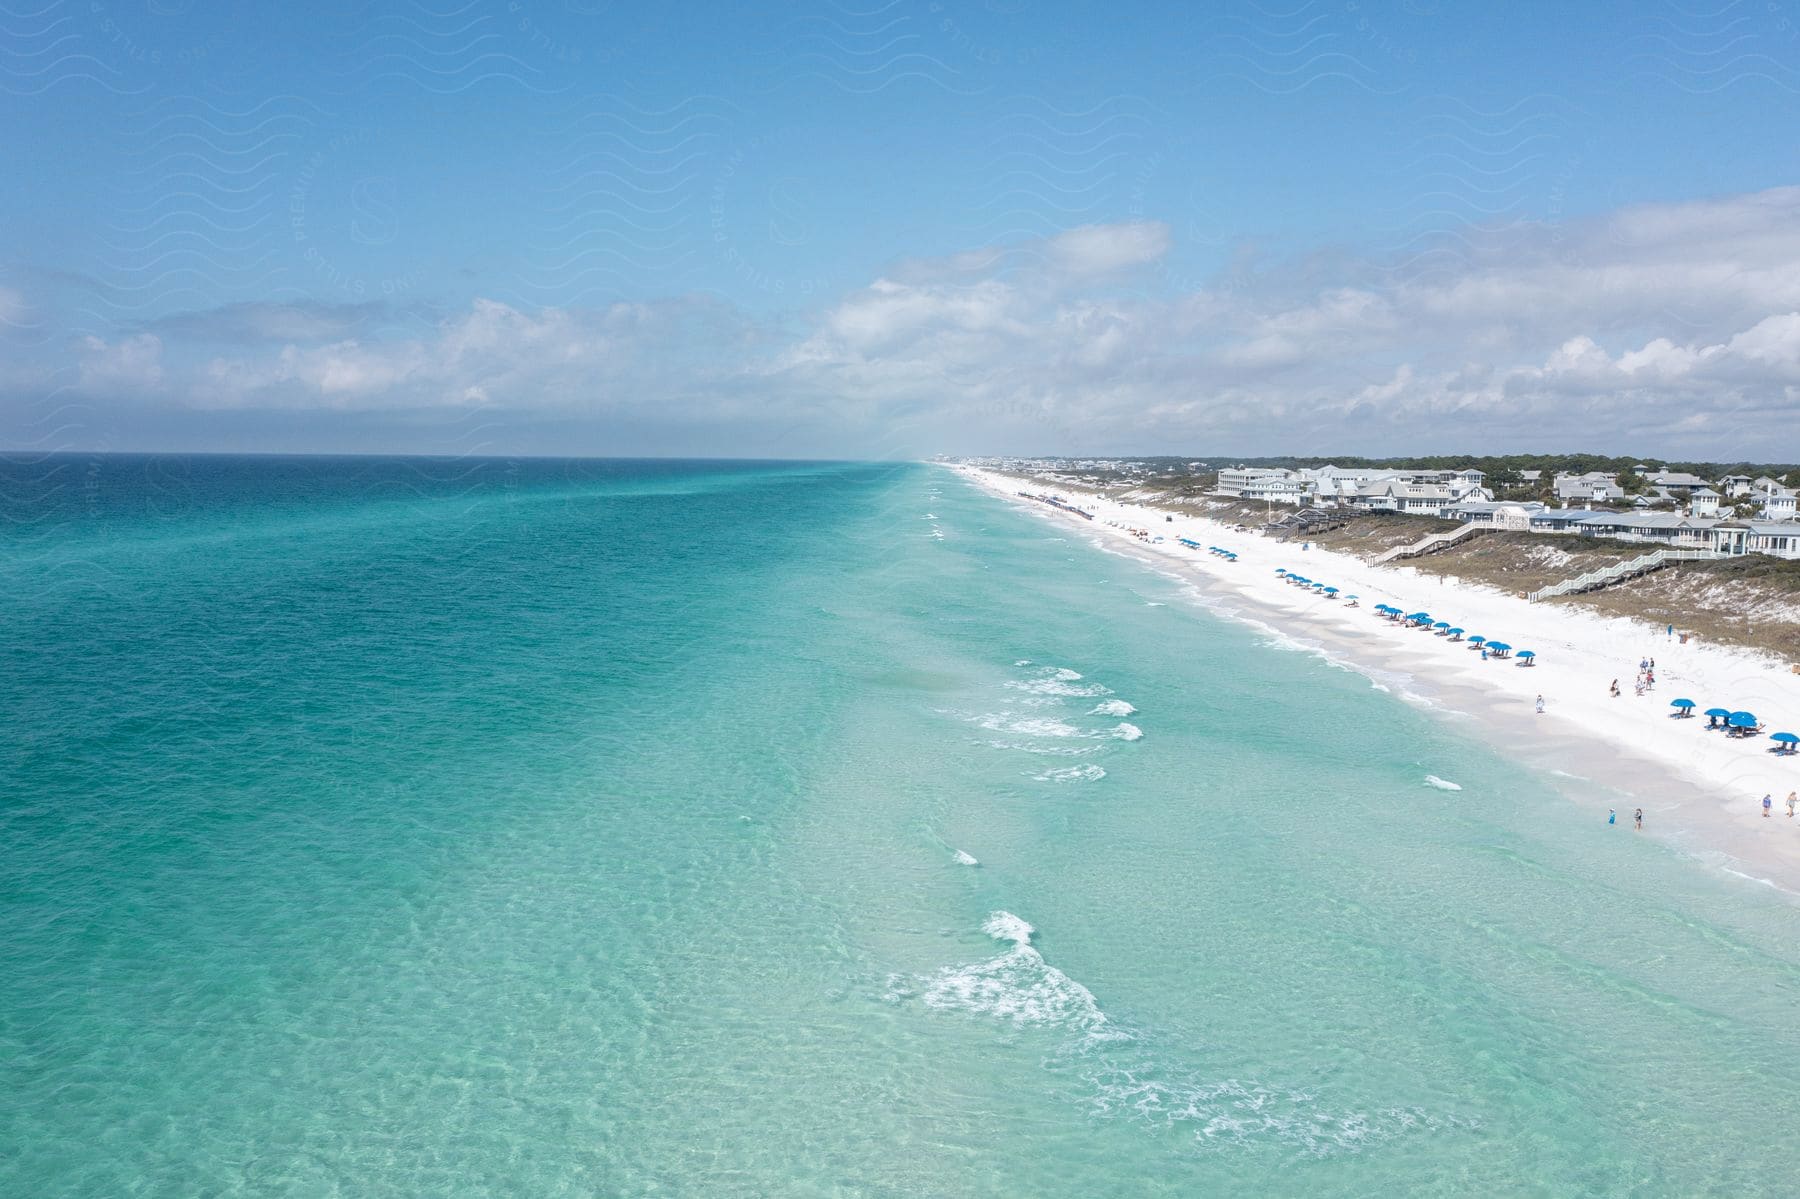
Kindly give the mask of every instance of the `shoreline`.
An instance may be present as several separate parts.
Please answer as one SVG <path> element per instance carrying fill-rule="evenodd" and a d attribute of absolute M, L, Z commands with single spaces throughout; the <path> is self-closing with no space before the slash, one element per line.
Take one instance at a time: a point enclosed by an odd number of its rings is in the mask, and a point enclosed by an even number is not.
<path fill-rule="evenodd" d="M 1644 807 L 1647 833 L 1713 869 L 1800 898 L 1800 817 L 1787 818 L 1785 796 L 1800 787 L 1800 756 L 1772 755 L 1768 732 L 1800 728 L 1800 677 L 1749 651 L 1670 638 L 1666 630 L 1570 608 L 1538 604 L 1488 587 L 1425 575 L 1407 566 L 1377 566 L 1343 553 L 1276 541 L 1203 517 L 1114 500 L 1064 484 L 1051 488 L 1093 514 L 1091 520 L 1022 498 L 1018 490 L 1044 486 L 971 466 L 954 465 L 957 476 L 1047 520 L 1090 531 L 1103 550 L 1121 552 L 1196 587 L 1196 601 L 1229 619 L 1250 623 L 1386 688 L 1395 675 L 1410 680 L 1401 697 L 1456 721 L 1498 752 L 1551 776 L 1574 803 L 1596 803 L 1592 788 L 1612 797 L 1627 832 L 1633 806 Z M 1539 655 L 1536 666 L 1521 669 L 1516 659 L 1484 661 L 1469 645 L 1379 619 L 1372 607 L 1379 602 L 1422 611 Z M 1670 702 L 1679 696 L 1695 699 L 1699 712 L 1714 706 L 1755 712 L 1767 727 L 1756 738 L 1737 740 L 1707 730 L 1705 717 L 1674 719 Z M 1361 597 L 1356 609 L 1281 581 L 1275 570 L 1292 569 Z M 1642 658 L 1656 661 L 1657 686 L 1638 697 L 1632 683 Z M 1236 562 L 1179 545 L 1179 536 L 1235 551 Z M 1773 816 L 1763 818 L 1759 801 L 1766 792 L 1774 797 Z M 1131 527 L 1165 539 L 1155 544 L 1132 536 Z M 1614 699 L 1607 688 L 1616 677 L 1623 693 Z M 1547 707 L 1541 716 L 1533 705 L 1540 693 Z"/>

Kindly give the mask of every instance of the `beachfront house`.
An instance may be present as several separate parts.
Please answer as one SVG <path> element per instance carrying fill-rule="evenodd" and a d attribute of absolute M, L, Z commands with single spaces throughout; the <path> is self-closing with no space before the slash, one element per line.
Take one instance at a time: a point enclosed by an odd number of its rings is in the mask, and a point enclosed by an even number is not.
<path fill-rule="evenodd" d="M 1574 533 L 1583 521 L 1591 517 L 1619 515 L 1611 512 L 1582 508 L 1558 508 L 1544 510 L 1529 517 L 1530 531 L 1544 533 Z"/>
<path fill-rule="evenodd" d="M 1739 475 L 1726 475 L 1718 482 L 1717 486 L 1724 496 L 1733 499 L 1749 498 L 1753 493 L 1753 481 L 1749 476 Z"/>
<path fill-rule="evenodd" d="M 1247 468 L 1241 467 L 1220 469 L 1213 494 L 1229 498 L 1299 505 L 1306 494 L 1294 472 L 1278 468 Z"/>
<path fill-rule="evenodd" d="M 1743 540 L 1742 529 L 1714 519 L 1685 516 L 1679 513 L 1634 513 L 1597 513 L 1573 526 L 1580 535 L 1648 543 L 1667 548 L 1735 552 L 1734 547 Z"/>
<path fill-rule="evenodd" d="M 1800 559 L 1800 522 L 1790 521 L 1751 521 L 1744 524 L 1746 534 L 1744 547 L 1747 552 L 1759 553 L 1790 560 Z"/>
<path fill-rule="evenodd" d="M 1488 526 L 1511 531 L 1531 531 L 1531 518 L 1546 511 L 1546 506 L 1539 502 L 1496 502 L 1489 500 L 1470 500 L 1457 503 L 1446 515 L 1467 523 Z"/>
<path fill-rule="evenodd" d="M 1689 495 L 1689 515 L 1699 518 L 1715 518 L 1719 516 L 1721 497 L 1720 493 L 1707 487 L 1694 489 Z"/>

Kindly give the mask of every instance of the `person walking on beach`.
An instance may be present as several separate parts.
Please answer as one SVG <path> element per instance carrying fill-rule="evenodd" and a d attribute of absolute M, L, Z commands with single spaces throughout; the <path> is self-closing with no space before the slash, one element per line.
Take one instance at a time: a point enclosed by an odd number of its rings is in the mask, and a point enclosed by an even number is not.
<path fill-rule="evenodd" d="M 1543 696 L 1539 694 L 1536 699 L 1535 704 L 1535 710 L 1537 714 L 1543 714 L 1545 710 L 1545 701 Z"/>
<path fill-rule="evenodd" d="M 1765 794 L 1762 800 L 1763 817 L 1767 818 L 1771 816 L 1772 799 L 1770 794 Z"/>
<path fill-rule="evenodd" d="M 1610 827 L 1616 823 L 1616 810 L 1609 807 L 1609 813 L 1607 822 Z"/>
<path fill-rule="evenodd" d="M 1621 694 L 1618 681 L 1615 677 L 1611 684 L 1610 691 L 1612 697 L 1617 698 Z"/>
<path fill-rule="evenodd" d="M 1800 794 L 1795 791 L 1791 791 L 1786 801 L 1787 814 L 1790 819 L 1794 816 L 1796 807 L 1797 800 L 1800 800 Z"/>
<path fill-rule="evenodd" d="M 1634 816 L 1635 827 L 1640 832 L 1643 824 L 1643 809 L 1639 807 L 1635 809 Z"/>

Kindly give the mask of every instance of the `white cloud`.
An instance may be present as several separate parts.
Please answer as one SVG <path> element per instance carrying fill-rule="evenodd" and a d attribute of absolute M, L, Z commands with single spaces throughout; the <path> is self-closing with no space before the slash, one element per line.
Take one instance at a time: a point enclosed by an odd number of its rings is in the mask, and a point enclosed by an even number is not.
<path fill-rule="evenodd" d="M 1045 255 L 1055 267 L 1076 277 L 1088 278 L 1106 275 L 1155 262 L 1166 255 L 1172 245 L 1169 226 L 1159 221 L 1140 221 L 1120 224 L 1084 226 L 1068 230 L 1047 240 L 1044 245 Z"/>
<path fill-rule="evenodd" d="M 156 393 L 164 380 L 161 339 L 151 334 L 137 334 L 112 342 L 90 335 L 81 339 L 78 378 L 80 387 L 89 392 L 124 398 Z"/>
<path fill-rule="evenodd" d="M 720 303 L 684 297 L 600 308 L 523 308 L 483 298 L 415 336 L 297 336 L 277 346 L 242 345 L 229 354 L 170 344 L 144 333 L 83 346 L 82 385 L 97 393 L 158 390 L 207 407 L 365 410 L 482 408 L 604 421 L 647 413 L 692 429 L 695 450 L 730 451 L 709 429 L 815 427 L 841 453 L 1013 450 L 1344 451 L 1577 446 L 1730 457 L 1794 455 L 1797 448 L 1752 431 L 1743 415 L 1792 412 L 1800 401 L 1800 188 L 1693 203 L 1634 208 L 1566 227 L 1517 226 L 1488 237 L 1471 229 L 1460 265 L 1417 277 L 1382 262 L 1327 255 L 1292 270 L 1233 277 L 1232 286 L 1177 293 L 1148 291 L 1144 270 L 1170 253 L 1169 227 L 1153 221 L 1082 227 L 1052 237 L 901 264 L 816 312 L 759 322 Z M 229 314 L 261 331 L 324 332 L 345 313 L 259 310 Z"/>
<path fill-rule="evenodd" d="M 23 292 L 13 287 L 0 286 L 0 326 L 17 326 L 25 323 L 30 311 Z"/>

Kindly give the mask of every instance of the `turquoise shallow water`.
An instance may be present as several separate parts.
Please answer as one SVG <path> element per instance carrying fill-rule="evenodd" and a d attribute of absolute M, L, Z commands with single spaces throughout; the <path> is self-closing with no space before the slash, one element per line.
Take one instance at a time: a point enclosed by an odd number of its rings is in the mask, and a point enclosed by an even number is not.
<path fill-rule="evenodd" d="M 1792 1194 L 1800 1163 L 1791 1107 L 1800 1077 L 1796 909 L 1618 829 L 1366 680 L 1211 616 L 1171 580 L 931 468 L 904 466 L 107 458 L 7 464 L 0 585 L 0 1195 L 590 1195 Z"/>

